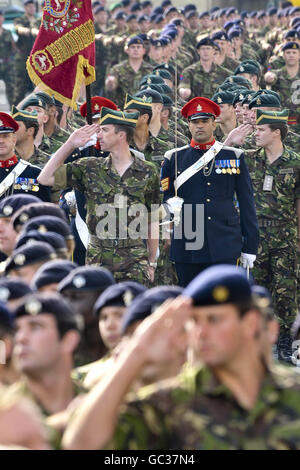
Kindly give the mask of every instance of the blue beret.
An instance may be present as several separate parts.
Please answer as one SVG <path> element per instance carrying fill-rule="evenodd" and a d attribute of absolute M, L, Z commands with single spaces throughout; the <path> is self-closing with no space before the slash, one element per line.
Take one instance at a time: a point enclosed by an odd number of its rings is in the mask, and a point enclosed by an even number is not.
<path fill-rule="evenodd" d="M 43 220 L 49 217 L 54 217 L 62 220 L 66 225 L 68 222 L 65 213 L 59 206 L 53 203 L 47 203 L 39 201 L 39 203 L 31 203 L 19 209 L 13 217 L 12 222 L 16 231 L 19 226 L 23 226 L 31 219 L 39 217 L 43 217 Z M 54 220 L 51 224 L 53 225 Z"/>
<path fill-rule="evenodd" d="M 140 23 L 144 21 L 149 21 L 149 17 L 147 15 L 143 14 L 142 14 L 137 18 L 137 22 Z M 141 36 L 140 34 L 139 36 Z"/>
<path fill-rule="evenodd" d="M 0 217 L 11 217 L 22 207 L 32 203 L 41 203 L 40 199 L 35 196 L 33 196 L 26 194 L 15 194 L 17 195 L 12 195 L 5 198 L 0 201 Z"/>
<path fill-rule="evenodd" d="M 202 46 L 210 46 L 214 47 L 214 43 L 213 42 L 209 37 L 206 37 L 202 39 L 197 43 L 196 47 L 197 49 L 201 47 Z"/>
<path fill-rule="evenodd" d="M 170 5 L 172 5 L 172 4 L 171 0 L 163 0 L 161 3 L 161 7 L 164 8 Z"/>
<path fill-rule="evenodd" d="M 241 19 L 243 19 L 247 18 L 248 14 L 248 11 L 245 11 L 245 10 L 241 12 L 240 15 Z"/>
<path fill-rule="evenodd" d="M 177 8 L 176 7 L 172 5 L 173 6 L 171 6 L 164 11 L 164 15 L 165 17 L 170 13 L 175 12 L 173 13 L 178 12 Z"/>
<path fill-rule="evenodd" d="M 184 23 L 182 19 L 179 18 L 172 20 L 173 21 L 169 24 L 172 25 L 173 25 L 177 27 L 178 26 L 184 26 Z"/>
<path fill-rule="evenodd" d="M 233 28 L 232 28 L 228 31 L 228 35 L 229 39 L 233 39 L 235 37 L 241 37 L 243 34 L 243 30 L 241 28 L 235 27 Z"/>
<path fill-rule="evenodd" d="M 118 20 L 123 19 L 121 20 L 125 20 L 127 16 L 125 12 L 124 11 L 120 11 L 115 15 L 114 19 Z"/>
<path fill-rule="evenodd" d="M 140 33 L 138 36 L 142 39 L 143 43 L 145 41 L 150 41 L 150 37 L 146 34 L 145 33 Z"/>
<path fill-rule="evenodd" d="M 5 303 L 10 300 L 18 299 L 28 294 L 33 292 L 29 285 L 17 278 L 13 278 L 1 277 L 0 280 L 0 301 Z"/>
<path fill-rule="evenodd" d="M 229 39 L 227 33 L 224 31 L 218 31 L 213 34 L 212 34 L 211 38 L 213 41 L 218 40 L 224 40 L 228 41 Z"/>
<path fill-rule="evenodd" d="M 130 0 L 121 0 L 121 2 L 124 7 L 129 6 L 130 2 Z"/>
<path fill-rule="evenodd" d="M 272 7 L 267 10 L 267 15 L 270 16 L 277 14 L 278 10 L 276 7 Z"/>
<path fill-rule="evenodd" d="M 147 6 L 152 6 L 152 2 L 150 0 L 146 0 L 142 2 L 141 5 L 143 9 L 149 7 Z"/>
<path fill-rule="evenodd" d="M 260 18 L 266 17 L 266 13 L 263 11 L 261 11 L 257 13 L 256 18 L 258 19 L 262 19 Z"/>
<path fill-rule="evenodd" d="M 101 6 L 99 6 L 95 9 L 94 14 L 97 14 L 101 12 L 106 11 L 104 7 L 100 5 Z"/>
<path fill-rule="evenodd" d="M 126 17 L 126 22 L 128 22 L 135 19 L 135 20 L 137 19 L 137 15 L 133 14 L 131 14 Z"/>
<path fill-rule="evenodd" d="M 197 8 L 195 4 L 188 4 L 184 6 L 184 11 L 185 13 L 189 11 L 193 11 L 198 9 Z"/>
<path fill-rule="evenodd" d="M 81 266 L 77 268 L 72 270 L 59 284 L 58 289 L 57 287 L 58 292 L 62 293 L 66 290 L 79 290 L 83 291 L 88 290 L 104 290 L 109 286 L 115 283 L 114 277 L 106 268 L 98 267 L 85 266 Z"/>
<path fill-rule="evenodd" d="M 300 47 L 298 43 L 296 42 L 290 41 L 283 45 L 282 50 L 283 51 L 293 49 L 298 49 L 298 51 Z"/>
<path fill-rule="evenodd" d="M 252 285 L 251 288 L 253 301 L 255 306 L 260 310 L 264 317 L 271 319 L 275 318 L 274 317 L 274 313 L 272 305 L 272 296 L 269 291 L 265 287 L 257 285 Z"/>
<path fill-rule="evenodd" d="M 289 10 L 289 14 L 292 15 L 298 12 L 300 12 L 300 7 L 298 6 L 293 6 L 295 7 L 291 7 Z"/>
<path fill-rule="evenodd" d="M 162 37 L 168 36 L 172 38 L 173 39 L 175 39 L 178 35 L 178 31 L 175 29 L 168 29 L 164 31 L 164 36 Z"/>
<path fill-rule="evenodd" d="M 158 6 L 159 7 L 155 7 L 152 12 L 153 14 L 158 15 L 163 14 L 164 11 L 162 7 Z"/>
<path fill-rule="evenodd" d="M 208 11 L 203 11 L 205 12 L 201 12 L 199 15 L 200 20 L 201 19 L 207 16 L 209 16 L 209 15 Z"/>
<path fill-rule="evenodd" d="M 16 318 L 23 316 L 34 316 L 46 314 L 51 314 L 55 317 L 58 324 L 62 324 L 69 329 L 79 330 L 78 318 L 70 303 L 65 300 L 62 296 L 56 293 L 50 293 L 35 293 L 25 296 L 18 304 L 14 312 Z"/>
<path fill-rule="evenodd" d="M 14 326 L 14 318 L 15 318 L 13 314 L 7 306 L 1 301 L 0 302 L 0 328 L 4 328 L 3 329 L 8 331 L 13 330 Z"/>
<path fill-rule="evenodd" d="M 45 233 L 49 231 L 58 233 L 67 239 L 69 238 L 73 238 L 69 225 L 63 220 L 54 216 L 46 216 L 40 216 L 32 218 L 28 220 L 23 227 L 23 231 L 36 230 L 40 232 Z"/>
<path fill-rule="evenodd" d="M 235 22 L 231 20 L 232 21 L 229 21 L 225 22 L 224 26 L 222 27 L 226 30 L 229 30 L 231 28 L 235 25 Z"/>
<path fill-rule="evenodd" d="M 232 7 L 231 7 L 227 9 L 225 13 L 227 17 L 231 15 L 232 14 L 237 14 L 238 12 L 238 10 L 236 8 Z"/>
<path fill-rule="evenodd" d="M 215 12 L 220 10 L 220 7 L 216 6 L 213 6 L 209 11 L 210 14 L 215 13 Z"/>
<path fill-rule="evenodd" d="M 154 20 L 154 24 L 157 24 L 161 23 L 164 19 L 162 15 L 157 15 Z"/>
<path fill-rule="evenodd" d="M 199 17 L 197 10 L 190 10 L 186 12 L 185 15 L 186 19 L 189 19 L 195 17 Z"/>
<path fill-rule="evenodd" d="M 78 267 L 78 265 L 68 260 L 54 260 L 46 263 L 41 266 L 37 271 L 32 280 L 31 284 L 32 288 L 36 290 L 46 285 L 54 283 L 59 283 L 74 269 Z"/>
<path fill-rule="evenodd" d="M 290 27 L 294 27 L 298 25 L 300 21 L 300 17 L 298 16 L 292 19 L 290 25 L 292 26 Z"/>
<path fill-rule="evenodd" d="M 50 231 L 45 233 L 39 232 L 36 230 L 29 230 L 31 231 L 22 232 L 15 245 L 14 249 L 18 249 L 18 248 L 34 241 L 38 241 L 47 243 L 54 248 L 55 251 L 60 250 L 67 250 L 65 239 L 62 235 Z"/>
<path fill-rule="evenodd" d="M 154 22 L 157 16 L 158 15 L 154 13 L 150 15 L 149 20 L 151 23 Z"/>
<path fill-rule="evenodd" d="M 295 29 L 293 29 L 288 31 L 284 34 L 283 38 L 285 39 L 290 38 L 298 38 L 300 37 L 299 32 Z"/>
<path fill-rule="evenodd" d="M 195 306 L 217 305 L 227 303 L 237 303 L 243 301 L 251 301 L 251 285 L 247 277 L 246 271 L 242 268 L 230 265 L 217 265 L 208 268 L 199 274 L 184 290 L 182 294 L 183 295 L 192 299 Z"/>
<path fill-rule="evenodd" d="M 257 11 L 253 11 L 248 14 L 248 18 L 255 18 L 256 17 L 258 12 Z"/>
<path fill-rule="evenodd" d="M 34 241 L 26 245 L 21 246 L 13 251 L 10 258 L 8 258 L 6 263 L 5 272 L 7 274 L 12 270 L 16 270 L 26 266 L 44 261 L 50 260 L 56 258 L 56 254 L 54 248 L 47 243 L 36 241 Z"/>
<path fill-rule="evenodd" d="M 137 297 L 132 303 L 128 309 L 123 319 L 122 324 L 122 331 L 124 335 L 129 326 L 137 321 L 145 319 L 148 316 L 153 313 L 155 309 L 159 307 L 165 301 L 170 298 L 175 298 L 182 294 L 182 288 L 177 286 L 163 286 L 150 289 L 145 292 Z"/>
<path fill-rule="evenodd" d="M 130 12 L 134 12 L 142 10 L 142 8 L 140 4 L 138 3 L 134 3 L 130 8 Z"/>
<path fill-rule="evenodd" d="M 112 285 L 105 290 L 98 298 L 94 306 L 94 314 L 98 317 L 101 309 L 108 306 L 117 306 L 128 307 L 136 297 L 146 291 L 146 289 L 143 285 L 133 281 L 127 281 Z"/>

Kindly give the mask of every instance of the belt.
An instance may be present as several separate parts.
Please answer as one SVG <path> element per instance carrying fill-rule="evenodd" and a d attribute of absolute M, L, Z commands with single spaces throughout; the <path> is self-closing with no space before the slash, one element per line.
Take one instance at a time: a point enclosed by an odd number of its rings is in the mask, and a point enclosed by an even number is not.
<path fill-rule="evenodd" d="M 260 218 L 258 220 L 258 226 L 261 227 L 275 227 L 284 225 L 284 222 L 276 220 L 273 220 Z"/>
<path fill-rule="evenodd" d="M 90 244 L 94 245 L 94 246 L 102 248 L 109 247 L 116 247 L 120 248 L 129 247 L 144 247 L 144 244 L 142 239 L 132 240 L 134 239 L 101 239 L 92 235 L 90 235 Z"/>

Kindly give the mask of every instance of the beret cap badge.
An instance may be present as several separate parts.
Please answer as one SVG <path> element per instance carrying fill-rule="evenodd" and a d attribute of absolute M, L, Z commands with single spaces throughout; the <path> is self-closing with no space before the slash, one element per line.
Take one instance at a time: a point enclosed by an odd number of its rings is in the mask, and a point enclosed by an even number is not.
<path fill-rule="evenodd" d="M 212 293 L 213 299 L 220 303 L 226 302 L 226 301 L 229 297 L 229 291 L 226 287 L 222 286 L 219 286 L 215 287 Z"/>

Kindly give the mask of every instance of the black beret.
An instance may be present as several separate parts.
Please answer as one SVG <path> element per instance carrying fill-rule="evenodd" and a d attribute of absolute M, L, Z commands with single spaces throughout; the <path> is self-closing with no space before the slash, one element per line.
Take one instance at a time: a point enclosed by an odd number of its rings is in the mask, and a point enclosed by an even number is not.
<path fill-rule="evenodd" d="M 290 38 L 299 38 L 300 36 L 299 32 L 295 29 L 293 29 L 288 31 L 284 34 L 283 38 L 285 39 Z"/>
<path fill-rule="evenodd" d="M 182 294 L 183 288 L 176 286 L 162 286 L 158 287 L 155 287 L 149 290 L 138 296 L 130 306 L 127 311 L 123 319 L 122 324 L 122 329 L 123 335 L 129 326 L 139 320 L 143 320 L 144 319 L 151 314 L 164 302 L 168 299 L 177 297 Z"/>
<path fill-rule="evenodd" d="M 278 10 L 276 7 L 272 7 L 267 10 L 267 15 L 270 16 L 277 14 Z"/>
<path fill-rule="evenodd" d="M 152 12 L 153 14 L 158 15 L 163 14 L 164 11 L 162 7 L 160 6 L 158 6 L 154 8 Z"/>
<path fill-rule="evenodd" d="M 32 230 L 36 230 L 42 233 L 45 233 L 49 231 L 57 233 L 61 235 L 66 239 L 73 238 L 70 227 L 65 221 L 57 217 L 53 216 L 38 216 L 40 217 L 35 217 L 28 220 L 23 227 L 23 232 L 27 232 Z"/>
<path fill-rule="evenodd" d="M 258 308 L 265 318 L 269 319 L 273 319 L 274 317 L 274 313 L 272 305 L 272 297 L 270 293 L 265 287 L 257 285 L 252 285 L 251 288 L 253 301 L 255 306 Z"/>
<path fill-rule="evenodd" d="M 137 15 L 135 14 L 131 14 L 126 17 L 126 22 L 133 21 L 131 20 L 135 20 L 137 19 Z M 132 42 L 130 43 L 133 44 L 135 43 L 133 42 Z M 136 43 L 137 43 L 139 42 L 135 42 Z"/>
<path fill-rule="evenodd" d="M 135 3 L 133 4 L 132 4 L 130 8 L 130 12 L 135 13 L 133 12 L 139 11 L 143 10 L 142 9 L 141 5 L 139 3 Z"/>
<path fill-rule="evenodd" d="M 173 100 L 167 95 L 163 94 L 162 95 L 163 101 L 163 105 L 165 108 L 172 107 L 174 104 Z"/>
<path fill-rule="evenodd" d="M 114 277 L 106 268 L 98 267 L 84 266 L 80 266 L 70 272 L 68 276 L 63 279 L 59 284 L 58 288 L 58 292 L 62 293 L 66 290 L 79 290 L 83 291 L 90 290 L 104 290 L 109 286 L 115 283 Z"/>
<path fill-rule="evenodd" d="M 261 11 L 257 13 L 256 18 L 259 19 L 266 17 L 266 13 L 263 11 Z"/>
<path fill-rule="evenodd" d="M 170 5 L 172 5 L 172 4 L 171 0 L 163 0 L 161 3 L 161 7 L 164 8 Z"/>
<path fill-rule="evenodd" d="M 54 232 L 48 231 L 50 232 L 43 233 L 36 230 L 29 230 L 31 231 L 22 232 L 15 245 L 14 249 L 18 249 L 18 248 L 34 241 L 38 241 L 47 243 L 54 248 L 55 251 L 60 250 L 67 250 L 66 244 L 65 240 L 63 236 Z"/>
<path fill-rule="evenodd" d="M 164 20 L 163 15 L 157 15 L 154 20 L 154 22 L 153 20 L 154 24 L 158 24 L 162 22 Z M 162 45 L 166 45 L 168 44 L 164 44 Z"/>
<path fill-rule="evenodd" d="M 191 10 L 185 13 L 186 20 L 187 19 L 189 19 L 195 17 L 199 17 L 198 14 L 197 10 Z"/>
<path fill-rule="evenodd" d="M 197 43 L 196 47 L 197 49 L 201 47 L 202 46 L 210 46 L 214 47 L 214 44 L 211 38 L 207 37 L 206 37 L 202 39 Z"/>
<path fill-rule="evenodd" d="M 29 285 L 21 280 L 16 278 L 0 277 L 0 301 L 3 302 L 20 298 L 28 294 L 33 292 Z"/>
<path fill-rule="evenodd" d="M 213 41 L 218 40 L 224 40 L 229 41 L 229 39 L 227 33 L 224 31 L 218 31 L 213 34 L 212 34 L 211 38 Z"/>
<path fill-rule="evenodd" d="M 98 298 L 94 306 L 94 313 L 98 318 L 101 309 L 108 306 L 117 306 L 128 307 L 136 297 L 146 291 L 146 289 L 143 285 L 133 281 L 127 281 L 112 285 L 105 290 Z"/>
<path fill-rule="evenodd" d="M 283 45 L 282 50 L 283 51 L 285 51 L 291 49 L 295 49 L 299 50 L 300 47 L 298 43 L 296 42 L 290 41 Z"/>
<path fill-rule="evenodd" d="M 142 14 L 137 18 L 137 22 L 140 23 L 145 21 L 149 21 L 149 17 L 147 15 L 143 14 Z M 143 37 L 142 39 L 144 40 Z M 141 36 L 140 34 L 139 36 Z"/>
<path fill-rule="evenodd" d="M 0 301 L 0 327 L 4 330 L 9 332 L 9 331 L 13 330 L 14 326 L 14 320 L 15 318 L 13 314 L 8 307 L 4 302 Z"/>
<path fill-rule="evenodd" d="M 207 16 L 209 16 L 209 15 L 208 11 L 203 11 L 205 12 L 201 12 L 199 15 L 200 20 L 201 19 Z"/>
<path fill-rule="evenodd" d="M 20 208 L 32 203 L 41 203 L 40 199 L 35 196 L 26 194 L 15 194 L 17 195 L 12 195 L 5 198 L 0 201 L 0 217 L 12 217 Z"/>
<path fill-rule="evenodd" d="M 147 6 L 152 6 L 152 1 L 148 0 L 146 0 L 142 2 L 141 5 L 143 9 L 149 7 Z"/>
<path fill-rule="evenodd" d="M 115 20 L 121 20 L 119 19 L 125 20 L 127 16 L 125 12 L 123 11 L 119 11 L 114 17 Z"/>
<path fill-rule="evenodd" d="M 67 219 L 65 214 L 63 210 L 55 204 L 42 202 L 39 199 L 38 203 L 31 203 L 19 209 L 14 215 L 12 221 L 13 225 L 15 229 L 19 226 L 25 225 L 29 220 L 35 218 L 40 217 L 48 218 L 48 216 L 53 216 L 62 220 L 67 223 Z"/>
<path fill-rule="evenodd" d="M 14 312 L 16 318 L 23 316 L 34 316 L 46 314 L 51 314 L 55 317 L 57 322 L 68 325 L 68 329 L 80 330 L 78 318 L 72 308 L 71 304 L 64 299 L 61 295 L 54 293 L 34 293 L 26 296 L 20 300 Z"/>
<path fill-rule="evenodd" d="M 46 263 L 41 266 L 37 271 L 32 280 L 31 285 L 33 289 L 38 289 L 46 285 L 54 283 L 59 283 L 66 277 L 67 277 L 72 270 L 78 267 L 77 264 L 68 260 L 54 260 Z M 1 281 L 0 284 L 1 287 Z"/>
<path fill-rule="evenodd" d="M 7 274 L 12 270 L 16 270 L 26 266 L 48 260 L 55 259 L 56 255 L 55 250 L 47 243 L 35 241 L 30 243 L 22 246 L 12 252 L 11 257 L 7 259 L 6 263 L 5 272 Z"/>

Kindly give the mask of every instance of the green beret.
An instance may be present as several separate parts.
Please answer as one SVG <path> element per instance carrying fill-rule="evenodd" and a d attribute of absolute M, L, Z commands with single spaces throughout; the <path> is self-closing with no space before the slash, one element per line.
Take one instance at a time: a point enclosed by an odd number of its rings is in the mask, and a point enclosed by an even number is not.
<path fill-rule="evenodd" d="M 145 76 L 140 80 L 139 87 L 144 86 L 142 85 L 160 84 L 164 84 L 164 82 L 163 78 L 158 75 L 154 74 L 150 74 Z"/>
<path fill-rule="evenodd" d="M 175 75 L 175 67 L 174 69 L 173 65 L 167 63 L 163 63 L 154 67 L 152 73 L 157 70 L 159 69 L 163 69 L 168 70 L 174 77 Z"/>
<path fill-rule="evenodd" d="M 256 124 L 259 125 L 277 123 L 283 123 L 288 124 L 288 122 L 289 110 L 287 109 L 280 111 L 266 111 L 259 109 L 257 109 L 256 118 Z"/>
<path fill-rule="evenodd" d="M 252 94 L 252 90 L 246 89 L 247 88 L 243 89 L 239 89 L 235 95 L 234 99 L 233 100 L 233 105 L 235 105 L 238 103 L 243 102 L 243 101 L 247 95 L 249 95 L 253 96 Z"/>
<path fill-rule="evenodd" d="M 173 94 L 173 90 L 166 84 L 165 83 L 158 85 L 161 87 L 163 94 Z"/>
<path fill-rule="evenodd" d="M 265 91 L 261 93 L 257 92 L 252 98 L 252 99 L 249 104 L 249 109 L 251 109 L 255 107 L 276 107 L 280 108 L 281 107 L 281 103 L 279 95 L 275 92 L 270 93 L 267 89 L 266 91 Z"/>
<path fill-rule="evenodd" d="M 260 69 L 252 64 L 250 63 L 242 63 L 235 69 L 234 74 L 234 75 L 238 75 L 243 73 L 247 73 L 247 74 L 259 76 L 260 74 Z"/>
<path fill-rule="evenodd" d="M 161 85 L 157 84 L 151 84 L 149 85 L 145 84 L 140 87 L 140 91 L 149 90 L 154 90 L 159 93 L 161 94 L 163 93 L 163 89 L 162 89 Z"/>
<path fill-rule="evenodd" d="M 41 98 L 47 105 L 51 106 L 55 106 L 55 102 L 54 98 L 47 93 L 43 91 L 39 91 L 35 93 L 34 96 Z"/>
<path fill-rule="evenodd" d="M 246 104 L 250 105 L 248 104 L 252 101 L 254 94 L 255 96 L 255 91 L 249 91 L 251 92 L 247 94 L 241 102 L 242 105 Z"/>
<path fill-rule="evenodd" d="M 231 91 L 227 91 L 229 90 L 225 91 L 222 91 L 217 93 L 212 97 L 212 101 L 213 101 L 219 105 L 222 104 L 230 104 L 232 105 L 235 94 Z"/>
<path fill-rule="evenodd" d="M 28 97 L 22 105 L 21 108 L 23 110 L 31 106 L 36 106 L 46 109 L 46 105 L 47 107 L 45 100 L 40 96 L 32 95 Z"/>
<path fill-rule="evenodd" d="M 153 75 L 154 74 L 163 78 L 163 79 L 167 79 L 171 81 L 173 80 L 173 78 L 171 74 L 168 70 L 164 69 L 158 69 L 154 71 L 153 70 Z"/>
<path fill-rule="evenodd" d="M 19 110 L 16 106 L 12 105 L 11 115 L 16 121 L 20 121 L 35 124 L 39 125 L 38 124 L 38 114 L 35 110 L 31 112 L 24 110 Z"/>
<path fill-rule="evenodd" d="M 249 89 L 249 90 L 252 89 L 252 85 L 249 80 L 248 80 L 244 77 L 238 75 L 234 75 L 234 76 L 227 77 L 224 82 L 224 84 L 229 83 L 243 86 Z"/>
<path fill-rule="evenodd" d="M 132 113 L 126 113 L 122 111 L 116 111 L 109 108 L 103 107 L 101 108 L 100 119 L 100 125 L 108 124 L 125 125 L 130 126 L 135 128 L 138 120 L 139 114 L 138 112 Z"/>
<path fill-rule="evenodd" d="M 124 110 L 136 109 L 140 111 L 148 110 L 152 110 L 152 100 L 150 97 L 146 97 L 146 99 L 141 99 L 143 98 L 133 96 L 127 93 L 125 100 Z"/>
<path fill-rule="evenodd" d="M 167 95 L 163 94 L 162 95 L 163 101 L 163 105 L 165 108 L 172 107 L 174 104 L 173 100 Z"/>

